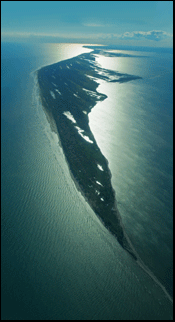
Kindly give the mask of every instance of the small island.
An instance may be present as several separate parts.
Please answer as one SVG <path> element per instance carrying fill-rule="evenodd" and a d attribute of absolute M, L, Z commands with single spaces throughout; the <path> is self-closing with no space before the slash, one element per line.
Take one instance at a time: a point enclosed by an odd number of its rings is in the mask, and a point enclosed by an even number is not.
<path fill-rule="evenodd" d="M 47 116 L 54 119 L 64 153 L 72 176 L 76 184 L 96 214 L 102 221 L 108 230 L 115 236 L 122 247 L 130 253 L 136 261 L 138 257 L 125 232 L 117 206 L 117 202 L 115 198 L 115 192 L 111 183 L 111 173 L 108 166 L 108 162 L 100 150 L 90 129 L 88 114 L 98 101 L 104 100 L 107 96 L 97 91 L 98 83 L 99 79 L 109 82 L 126 82 L 140 78 L 132 75 L 124 74 L 101 68 L 95 61 L 95 54 L 110 56 L 110 53 L 94 48 L 93 52 L 82 54 L 73 58 L 44 67 L 38 70 L 38 79 L 41 101 Z M 113 56 L 118 54 L 111 54 Z"/>

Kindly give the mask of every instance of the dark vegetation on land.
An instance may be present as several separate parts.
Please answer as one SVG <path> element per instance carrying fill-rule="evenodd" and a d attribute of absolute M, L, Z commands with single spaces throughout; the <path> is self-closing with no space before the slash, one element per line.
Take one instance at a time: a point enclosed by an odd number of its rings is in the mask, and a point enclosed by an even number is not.
<path fill-rule="evenodd" d="M 38 80 L 42 104 L 48 114 L 54 118 L 61 142 L 62 147 L 71 172 L 76 182 L 94 211 L 113 235 L 115 235 L 120 244 L 137 260 L 137 256 L 130 243 L 124 231 L 116 204 L 115 193 L 111 183 L 111 174 L 108 166 L 108 162 L 101 152 L 90 129 L 89 124 L 88 114 L 98 101 L 104 100 L 107 96 L 96 91 L 98 84 L 98 78 L 110 82 L 125 82 L 140 78 L 140 77 L 119 73 L 112 71 L 103 69 L 96 64 L 94 54 L 101 54 L 105 55 L 105 51 L 95 50 L 93 52 L 80 55 L 74 58 L 41 68 L 38 72 Z M 65 114 L 69 111 L 74 118 L 72 122 Z M 80 128 L 83 137 L 79 133 Z M 90 143 L 85 137 L 89 139 Z"/>

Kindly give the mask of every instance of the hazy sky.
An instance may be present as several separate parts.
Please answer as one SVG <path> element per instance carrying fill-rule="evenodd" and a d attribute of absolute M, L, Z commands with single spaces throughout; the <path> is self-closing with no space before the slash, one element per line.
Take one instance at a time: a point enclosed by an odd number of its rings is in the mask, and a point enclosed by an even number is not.
<path fill-rule="evenodd" d="M 1 26 L 2 40 L 10 41 L 14 40 L 19 41 L 23 40 L 56 42 L 58 41 L 67 42 L 74 41 L 87 43 L 111 44 L 145 46 L 172 47 L 173 40 L 172 36 L 173 32 L 173 1 L 1 1 Z"/>

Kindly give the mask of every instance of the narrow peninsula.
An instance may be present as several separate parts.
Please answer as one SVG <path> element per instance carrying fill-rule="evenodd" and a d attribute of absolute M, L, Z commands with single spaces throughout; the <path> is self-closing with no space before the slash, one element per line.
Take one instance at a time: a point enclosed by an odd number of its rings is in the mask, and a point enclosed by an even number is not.
<path fill-rule="evenodd" d="M 79 55 L 79 56 L 44 67 L 38 70 L 38 82 L 42 104 L 47 114 L 54 119 L 60 139 L 63 150 L 72 175 L 79 188 L 94 211 L 102 221 L 108 230 L 114 235 L 125 250 L 127 250 L 137 261 L 137 255 L 128 238 L 125 232 L 122 224 L 115 197 L 115 192 L 111 183 L 111 174 L 107 160 L 102 153 L 99 148 L 89 126 L 89 121 L 88 114 L 98 101 L 104 100 L 107 96 L 97 91 L 98 84 L 98 80 L 103 80 L 109 82 L 125 82 L 141 78 L 136 76 L 126 74 L 122 74 L 114 71 L 101 68 L 96 62 L 96 55 L 111 55 L 102 50 L 94 49 L 92 52 Z"/>

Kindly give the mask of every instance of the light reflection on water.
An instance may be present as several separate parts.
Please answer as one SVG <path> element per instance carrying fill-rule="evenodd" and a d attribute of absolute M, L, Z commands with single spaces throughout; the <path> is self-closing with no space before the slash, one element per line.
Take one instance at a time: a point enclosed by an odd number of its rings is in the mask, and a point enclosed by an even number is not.
<path fill-rule="evenodd" d="M 47 49 L 48 58 L 50 58 L 50 56 L 54 56 L 56 60 L 55 62 L 57 62 L 61 60 L 65 60 L 76 56 L 81 54 L 87 52 L 87 53 L 92 51 L 91 49 L 85 48 L 82 47 L 82 44 L 75 44 L 63 43 L 59 44 L 51 43 L 53 44 L 48 43 L 50 44 L 44 44 L 43 47 L 46 51 Z"/>
<path fill-rule="evenodd" d="M 92 50 L 87 48 L 83 48 L 82 44 L 74 44 L 54 43 L 47 43 L 45 44 L 38 44 L 38 46 L 29 46 L 30 52 L 29 52 L 32 56 L 34 52 L 35 54 L 35 62 L 32 61 L 31 68 L 33 68 L 33 71 L 40 68 L 44 66 L 53 64 L 63 60 L 69 59 L 80 54 L 85 53 L 91 52 Z M 28 54 L 26 49 L 24 49 L 23 55 L 27 56 Z M 29 55 L 29 59 L 31 59 L 30 57 Z"/>
<path fill-rule="evenodd" d="M 102 102 L 98 102 L 89 115 L 90 127 L 101 150 L 109 162 L 109 167 L 112 173 L 112 183 L 116 193 L 116 197 L 123 222 L 130 238 L 143 259 L 159 278 L 162 278 L 166 284 L 166 272 L 172 264 L 172 177 L 171 166 L 172 168 L 171 155 L 172 147 L 170 143 L 172 134 L 168 127 L 171 129 L 172 122 L 168 115 L 161 116 L 162 107 L 166 98 L 166 94 L 160 99 L 159 95 L 160 90 L 154 78 L 153 88 L 157 90 L 152 90 L 150 84 L 146 85 L 145 78 L 125 83 L 109 83 L 102 81 L 97 89 L 100 93 L 106 94 L 108 98 Z M 146 61 L 138 59 L 137 63 L 134 62 L 135 58 L 117 58 L 101 57 L 96 59 L 105 68 L 110 68 L 121 72 L 125 72 L 129 73 L 134 70 L 134 75 L 145 76 L 148 80 L 149 72 L 145 70 Z M 164 74 L 163 69 L 155 65 L 154 70 L 149 73 L 156 75 L 157 72 Z M 153 64 L 151 59 L 149 65 Z M 172 106 L 170 103 L 169 107 L 171 110 Z M 128 69 L 128 65 L 133 66 Z M 171 282 L 169 286 L 171 289 Z"/>
<path fill-rule="evenodd" d="M 10 111 L 2 121 L 2 238 L 2 274 L 3 314 L 6 319 L 64 319 L 117 319 L 134 319 L 169 318 L 171 310 L 169 301 L 155 283 L 139 268 L 137 264 L 121 247 L 101 223 L 76 187 L 70 175 L 63 153 L 59 146 L 57 135 L 51 131 L 50 126 L 42 109 L 37 100 L 35 104 L 31 105 L 32 97 L 32 89 L 27 95 L 25 90 L 29 85 L 28 81 L 24 82 L 24 89 L 21 94 L 21 89 L 15 81 L 11 81 L 9 86 L 14 87 L 15 96 L 8 102 L 8 95 L 5 95 L 4 110 L 7 114 L 6 105 Z M 37 61 L 43 64 L 55 62 L 55 60 L 62 56 L 61 48 L 59 54 L 51 50 L 49 58 L 47 51 L 33 56 L 32 64 L 29 64 L 28 59 L 23 60 L 23 66 L 27 66 L 27 72 L 36 67 Z M 25 73 L 20 60 L 17 65 L 12 64 L 10 77 L 16 76 L 16 71 L 13 66 L 17 67 L 18 72 Z M 14 108 L 13 103 L 14 98 L 17 102 L 15 110 L 16 116 L 14 121 L 13 113 Z M 10 113 L 14 123 L 8 121 Z M 7 70 L 8 62 L 6 63 L 3 70 Z M 53 48 L 49 43 L 48 47 Z"/>

